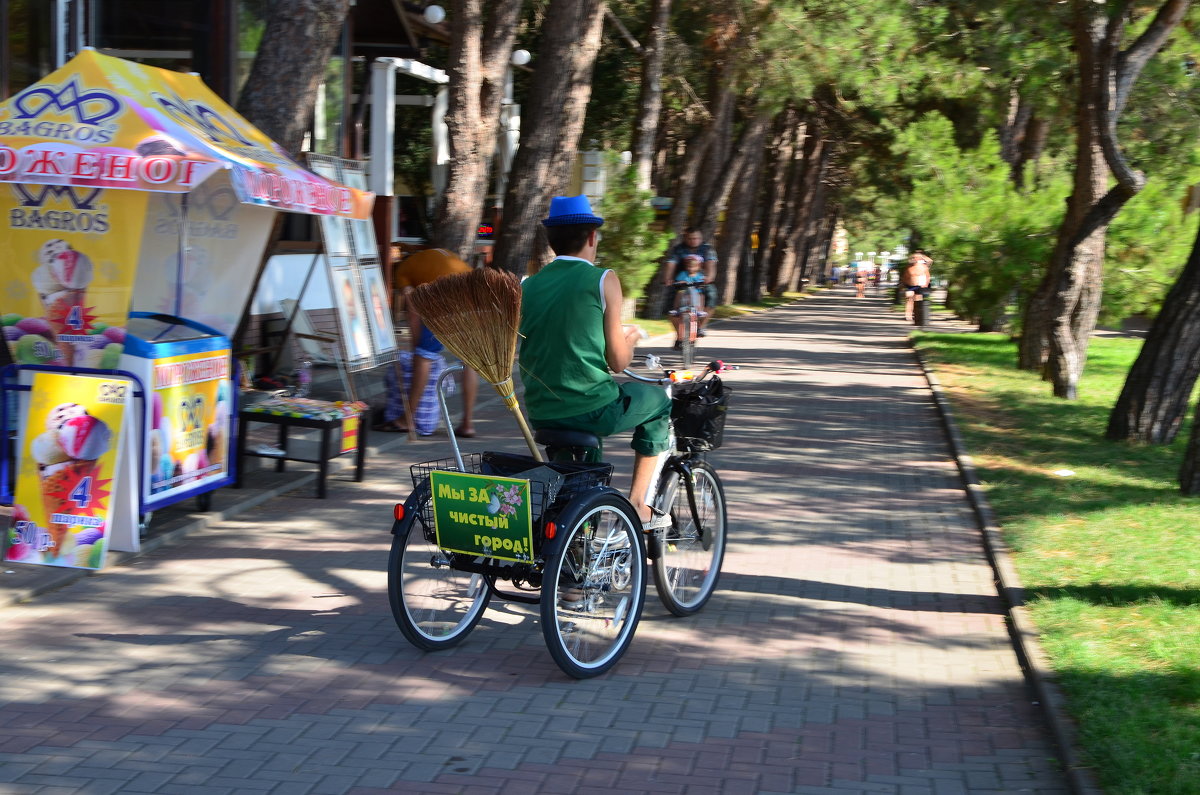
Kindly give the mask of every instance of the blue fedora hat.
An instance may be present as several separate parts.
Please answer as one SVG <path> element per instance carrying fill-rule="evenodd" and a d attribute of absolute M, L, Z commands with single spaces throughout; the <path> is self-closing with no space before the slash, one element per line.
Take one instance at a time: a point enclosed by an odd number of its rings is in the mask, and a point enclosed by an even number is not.
<path fill-rule="evenodd" d="M 541 222 L 546 227 L 566 225 L 588 224 L 598 226 L 603 225 L 604 220 L 593 213 L 590 203 L 586 195 L 577 196 L 557 196 L 552 198 L 548 217 Z"/>

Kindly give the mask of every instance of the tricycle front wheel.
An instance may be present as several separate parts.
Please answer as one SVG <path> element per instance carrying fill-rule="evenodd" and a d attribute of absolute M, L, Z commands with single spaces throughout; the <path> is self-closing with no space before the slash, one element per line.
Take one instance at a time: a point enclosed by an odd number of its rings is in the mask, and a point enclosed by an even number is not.
<path fill-rule="evenodd" d="M 692 461 L 689 467 L 696 511 L 693 515 L 683 472 L 670 470 L 663 473 L 658 492 L 661 509 L 670 514 L 672 522 L 670 527 L 656 531 L 657 555 L 653 562 L 654 579 L 660 598 L 669 611 L 677 616 L 688 616 L 702 609 L 715 590 L 719 577 L 726 544 L 726 508 L 722 484 L 714 469 L 704 461 Z"/>

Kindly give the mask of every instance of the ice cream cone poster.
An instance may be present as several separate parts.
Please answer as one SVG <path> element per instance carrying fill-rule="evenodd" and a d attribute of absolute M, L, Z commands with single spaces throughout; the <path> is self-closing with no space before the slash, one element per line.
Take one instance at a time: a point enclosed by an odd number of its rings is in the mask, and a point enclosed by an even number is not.
<path fill-rule="evenodd" d="M 9 184 L 0 186 L 0 245 L 6 253 L 0 264 L 0 320 L 13 360 L 20 364 L 46 364 L 115 370 L 119 363 L 137 263 L 148 193 L 62 186 Z"/>
<path fill-rule="evenodd" d="M 149 410 L 150 427 L 146 433 L 145 468 L 150 494 L 157 498 L 183 490 L 191 490 L 198 484 L 227 477 L 231 409 L 231 352 L 227 349 L 164 357 L 154 361 Z"/>
<path fill-rule="evenodd" d="M 68 567 L 98 569 L 103 565 L 110 538 L 110 501 L 115 488 L 116 467 L 122 423 L 134 389 L 130 381 L 42 372 L 34 374 L 25 425 L 7 560 Z"/>

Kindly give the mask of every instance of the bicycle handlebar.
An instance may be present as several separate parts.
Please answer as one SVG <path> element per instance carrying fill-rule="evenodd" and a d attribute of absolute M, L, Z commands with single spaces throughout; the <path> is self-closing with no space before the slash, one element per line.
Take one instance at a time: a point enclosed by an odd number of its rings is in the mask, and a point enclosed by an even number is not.
<path fill-rule="evenodd" d="M 739 369 L 738 365 L 731 365 L 719 360 L 712 360 L 697 376 L 695 370 L 667 370 L 664 376 L 655 378 L 642 375 L 627 368 L 623 369 L 624 374 L 638 381 L 660 385 L 664 385 L 668 383 L 680 383 L 701 380 L 711 373 L 721 373 Z M 653 357 L 654 361 L 653 367 L 657 368 L 657 357 Z M 646 366 L 651 367 L 650 360 Z M 648 360 L 654 355 L 649 355 Z"/>

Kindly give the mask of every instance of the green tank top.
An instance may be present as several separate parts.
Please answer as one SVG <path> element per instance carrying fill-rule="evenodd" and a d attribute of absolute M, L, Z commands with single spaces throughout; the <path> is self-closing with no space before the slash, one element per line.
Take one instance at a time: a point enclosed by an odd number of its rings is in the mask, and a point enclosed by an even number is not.
<path fill-rule="evenodd" d="M 605 355 L 606 346 L 603 329 L 603 307 L 602 278 L 607 271 L 578 258 L 557 258 L 524 281 L 522 287 L 521 340 L 519 358 L 520 376 L 524 385 L 526 407 L 531 421 L 558 419 L 591 412 L 616 400 L 620 392 L 609 372 Z"/>

